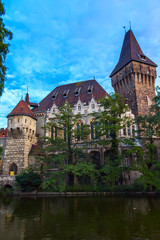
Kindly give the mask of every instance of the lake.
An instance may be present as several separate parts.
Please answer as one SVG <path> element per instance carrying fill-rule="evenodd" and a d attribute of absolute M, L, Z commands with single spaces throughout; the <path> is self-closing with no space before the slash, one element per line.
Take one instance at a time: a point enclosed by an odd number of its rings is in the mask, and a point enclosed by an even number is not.
<path fill-rule="evenodd" d="M 66 240 L 160 240 L 160 197 L 78 197 L 22 197 L 0 196 L 0 239 L 3 240 Z"/>

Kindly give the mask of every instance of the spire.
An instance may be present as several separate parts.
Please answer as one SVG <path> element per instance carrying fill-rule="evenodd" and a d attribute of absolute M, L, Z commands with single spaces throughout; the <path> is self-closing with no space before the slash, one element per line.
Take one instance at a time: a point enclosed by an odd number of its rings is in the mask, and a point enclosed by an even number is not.
<path fill-rule="evenodd" d="M 125 34 L 125 35 L 122 48 L 121 51 L 120 57 L 118 62 L 116 66 L 110 75 L 110 77 L 111 77 L 122 68 L 131 61 L 133 60 L 139 62 L 141 62 L 145 64 L 151 65 L 155 67 L 157 67 L 157 65 L 147 57 L 145 56 L 140 47 L 131 29 Z"/>
<path fill-rule="evenodd" d="M 12 116 L 22 115 L 29 116 L 36 120 L 36 117 L 29 107 L 26 101 L 22 100 L 21 100 L 11 112 L 7 117 Z"/>
<path fill-rule="evenodd" d="M 29 103 L 29 96 L 28 92 L 26 93 L 25 102 L 27 102 L 28 105 Z"/>

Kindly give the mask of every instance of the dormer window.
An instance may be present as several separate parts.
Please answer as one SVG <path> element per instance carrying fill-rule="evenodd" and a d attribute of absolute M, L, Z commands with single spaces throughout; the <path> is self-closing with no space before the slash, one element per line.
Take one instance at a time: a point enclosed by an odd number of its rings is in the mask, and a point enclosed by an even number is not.
<path fill-rule="evenodd" d="M 63 93 L 63 98 L 67 98 L 69 91 L 70 90 L 65 90 Z"/>
<path fill-rule="evenodd" d="M 93 86 L 89 86 L 87 90 L 87 93 L 90 94 L 93 92 Z"/>
<path fill-rule="evenodd" d="M 145 60 L 147 58 L 143 55 L 140 55 L 141 59 Z"/>
<path fill-rule="evenodd" d="M 137 55 L 141 60 L 146 61 L 146 56 L 142 54 L 137 54 Z"/>
<path fill-rule="evenodd" d="M 78 96 L 80 94 L 81 86 L 79 89 L 78 87 L 75 91 L 75 96 Z"/>
<path fill-rule="evenodd" d="M 54 93 L 53 92 L 52 99 L 55 100 L 56 99 L 59 91 L 58 91 Z"/>

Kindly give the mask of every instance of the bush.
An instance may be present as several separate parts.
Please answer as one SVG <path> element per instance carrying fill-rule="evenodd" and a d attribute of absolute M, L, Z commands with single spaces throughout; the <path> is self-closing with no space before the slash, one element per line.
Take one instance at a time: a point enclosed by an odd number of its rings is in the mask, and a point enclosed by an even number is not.
<path fill-rule="evenodd" d="M 32 171 L 26 172 L 26 171 L 22 173 L 21 174 L 16 176 L 16 181 L 18 186 L 19 186 L 21 191 L 26 192 L 24 191 L 28 192 L 33 191 L 38 189 L 42 182 L 41 178 L 39 174 L 35 173 Z"/>

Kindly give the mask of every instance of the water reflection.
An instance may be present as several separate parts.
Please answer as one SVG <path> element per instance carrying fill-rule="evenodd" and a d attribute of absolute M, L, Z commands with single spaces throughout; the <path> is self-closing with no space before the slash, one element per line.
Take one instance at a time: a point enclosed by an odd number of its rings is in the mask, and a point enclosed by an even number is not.
<path fill-rule="evenodd" d="M 156 240 L 160 239 L 160 198 L 135 198 L 125 197 L 121 198 L 109 197 L 93 197 L 95 198 L 85 197 L 63 198 L 55 197 L 39 198 L 1 197 L 0 200 L 0 233 L 1 239 L 18 240 L 48 240 L 52 239 L 57 240 L 124 240 L 134 240 L 139 239 L 147 240 L 149 239 Z"/>

